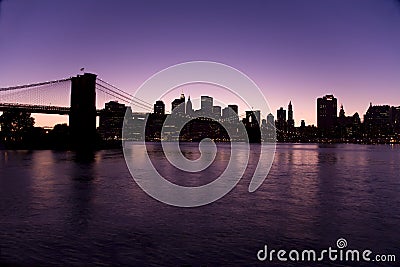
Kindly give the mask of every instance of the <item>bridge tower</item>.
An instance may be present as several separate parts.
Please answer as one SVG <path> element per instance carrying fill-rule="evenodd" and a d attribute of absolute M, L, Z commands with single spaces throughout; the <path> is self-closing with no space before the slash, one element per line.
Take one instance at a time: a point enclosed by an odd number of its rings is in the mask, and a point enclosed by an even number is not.
<path fill-rule="evenodd" d="M 70 108 L 69 123 L 71 136 L 72 148 L 78 150 L 91 150 L 95 148 L 96 136 L 96 79 L 97 75 L 89 73 L 84 73 L 83 75 L 79 75 L 71 78 L 71 87 Z"/>

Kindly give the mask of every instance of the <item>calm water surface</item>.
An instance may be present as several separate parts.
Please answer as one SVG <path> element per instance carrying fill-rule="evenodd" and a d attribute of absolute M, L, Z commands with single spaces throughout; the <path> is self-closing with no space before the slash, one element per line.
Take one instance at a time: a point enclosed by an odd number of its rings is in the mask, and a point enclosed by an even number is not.
<path fill-rule="evenodd" d="M 247 172 L 236 187 L 225 197 L 209 205 L 197 208 L 179 208 L 166 205 L 155 200 L 144 193 L 132 179 L 120 149 L 95 152 L 92 162 L 80 162 L 73 152 L 37 151 L 0 151 L 0 263 L 13 265 L 68 266 L 110 265 L 153 266 L 180 266 L 184 265 L 201 266 L 266 266 L 271 264 L 257 261 L 256 253 L 266 244 L 272 249 L 324 249 L 330 246 L 335 247 L 337 238 L 346 238 L 350 249 L 368 249 L 381 254 L 395 254 L 400 262 L 400 147 L 391 146 L 288 144 L 278 144 L 271 172 L 263 184 L 255 193 L 247 193 L 252 171 Z M 159 145 L 153 143 L 149 148 L 151 159 L 159 163 L 159 169 L 177 184 L 199 185 L 208 183 L 223 171 L 230 153 L 227 145 L 219 145 L 217 159 L 209 170 L 200 175 L 185 176 L 164 161 Z M 198 153 L 197 147 L 192 144 L 185 144 L 182 149 L 195 158 Z M 250 158 L 250 169 L 257 164 L 256 158 Z M 348 263 L 334 263 L 338 266 L 348 266 Z M 257 145 L 251 147 L 257 154 Z M 391 264 L 380 264 L 370 266 L 386 266 Z M 272 264 L 283 265 L 275 260 Z"/>

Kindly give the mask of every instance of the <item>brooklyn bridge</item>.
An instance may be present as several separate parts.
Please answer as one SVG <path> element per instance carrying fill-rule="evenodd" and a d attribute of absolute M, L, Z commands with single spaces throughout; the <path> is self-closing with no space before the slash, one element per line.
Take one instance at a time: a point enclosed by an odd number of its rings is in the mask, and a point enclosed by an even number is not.
<path fill-rule="evenodd" d="M 15 110 L 32 113 L 51 114 L 68 115 L 71 138 L 73 147 L 83 149 L 93 147 L 96 139 L 96 117 L 100 115 L 101 109 L 105 102 L 112 100 L 148 111 L 152 111 L 152 105 L 140 99 L 97 77 L 97 75 L 90 73 L 84 73 L 84 74 L 73 77 L 50 81 L 0 88 L 0 112 Z"/>

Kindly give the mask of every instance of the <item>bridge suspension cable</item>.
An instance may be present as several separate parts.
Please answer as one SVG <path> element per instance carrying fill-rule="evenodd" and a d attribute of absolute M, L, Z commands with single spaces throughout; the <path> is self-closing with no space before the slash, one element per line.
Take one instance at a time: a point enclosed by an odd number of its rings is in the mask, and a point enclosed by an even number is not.
<path fill-rule="evenodd" d="M 42 82 L 38 83 L 23 85 L 9 87 L 1 88 L 0 89 L 1 93 L 3 91 L 7 91 L 19 89 L 23 89 L 31 87 L 35 87 L 40 86 L 52 84 L 63 82 L 71 80 L 71 78 L 66 78 L 64 79 L 63 79 L 51 81 Z"/>
<path fill-rule="evenodd" d="M 116 95 L 115 95 L 111 92 L 106 89 L 108 88 L 101 88 L 97 87 L 96 89 L 102 92 L 127 104 L 131 103 L 130 102 L 129 100 L 120 96 Z M 147 110 L 148 108 L 143 107 L 135 105 L 134 103 L 131 104 L 139 108 L 145 109 Z"/>
<path fill-rule="evenodd" d="M 69 99 L 71 83 L 71 78 L 66 78 L 57 80 L 43 82 L 21 85 L 0 88 L 0 102 L 3 103 L 29 104 L 33 105 L 46 106 L 69 106 Z"/>
<path fill-rule="evenodd" d="M 152 111 L 152 107 L 145 105 L 136 101 L 134 101 L 130 98 L 123 95 L 102 85 L 98 84 L 96 89 L 102 92 L 119 100 L 127 104 L 131 104 L 132 105 L 150 112 Z"/>
<path fill-rule="evenodd" d="M 96 83 L 97 89 L 107 94 L 120 100 L 124 102 L 145 110 L 150 111 L 154 110 L 153 109 L 152 105 L 144 101 L 137 98 L 131 97 L 131 95 L 119 89 L 115 87 L 115 89 L 118 89 L 118 91 L 116 90 L 111 89 L 108 87 L 102 84 L 98 83 Z M 106 84 L 108 83 L 103 82 Z"/>
<path fill-rule="evenodd" d="M 97 80 L 107 85 L 120 92 L 125 94 L 131 98 L 132 101 L 132 97 L 133 98 L 138 101 L 150 106 L 152 106 L 152 104 L 139 98 L 138 98 L 131 94 L 122 90 L 115 86 L 109 83 L 104 81 L 99 78 L 97 78 Z"/>

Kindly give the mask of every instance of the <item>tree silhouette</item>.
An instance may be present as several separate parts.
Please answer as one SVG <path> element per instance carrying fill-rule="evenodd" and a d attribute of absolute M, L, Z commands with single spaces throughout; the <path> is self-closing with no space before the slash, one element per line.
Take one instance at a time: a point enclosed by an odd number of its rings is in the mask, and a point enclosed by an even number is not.
<path fill-rule="evenodd" d="M 0 118 L 0 124 L 1 130 L 2 140 L 6 142 L 22 142 L 33 128 L 35 123 L 34 118 L 31 117 L 31 113 L 14 109 L 12 110 L 4 111 Z"/>

